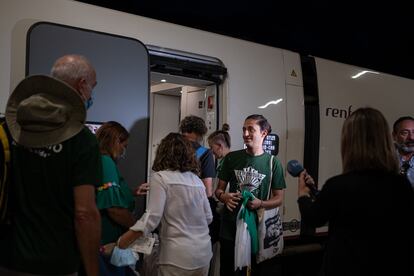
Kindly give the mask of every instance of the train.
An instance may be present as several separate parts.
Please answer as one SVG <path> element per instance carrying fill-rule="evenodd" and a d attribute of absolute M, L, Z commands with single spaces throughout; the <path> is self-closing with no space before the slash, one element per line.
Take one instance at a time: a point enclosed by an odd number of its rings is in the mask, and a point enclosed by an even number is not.
<path fill-rule="evenodd" d="M 210 133 L 220 128 L 223 123 L 229 124 L 233 151 L 244 147 L 241 131 L 244 119 L 251 114 L 262 114 L 270 121 L 273 130 L 264 146 L 266 150 L 276 155 L 285 167 L 289 160 L 298 160 L 317 181 L 320 189 L 328 178 L 341 173 L 340 140 L 342 123 L 356 108 L 368 106 L 379 109 L 385 116 L 390 125 L 401 116 L 414 115 L 412 105 L 414 80 L 360 67 L 243 40 L 70 0 L 1 0 L 0 8 L 0 113 L 4 113 L 8 97 L 16 86 L 25 76 L 35 74 L 48 74 L 55 59 L 64 54 L 80 54 L 86 56 L 96 68 L 98 82 L 94 106 L 88 112 L 88 124 L 98 126 L 104 121 L 115 120 L 127 127 L 131 134 L 128 155 L 120 164 L 120 170 L 132 188 L 148 179 L 155 150 L 161 138 L 171 131 L 177 131 L 180 119 L 191 114 L 204 118 Z M 297 202 L 297 180 L 286 173 L 285 178 L 287 185 L 283 206 L 284 239 L 295 239 L 300 237 L 301 223 Z M 322 234 L 326 232 L 326 226 L 315 231 Z"/>

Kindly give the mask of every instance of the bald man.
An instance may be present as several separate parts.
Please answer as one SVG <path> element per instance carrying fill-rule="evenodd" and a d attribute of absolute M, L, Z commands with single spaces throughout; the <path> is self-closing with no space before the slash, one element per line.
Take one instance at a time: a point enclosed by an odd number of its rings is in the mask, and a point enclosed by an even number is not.
<path fill-rule="evenodd" d="M 7 243 L 0 245 L 0 275 L 20 276 L 27 275 L 58 275 L 77 276 L 81 260 L 88 276 L 99 276 L 99 261 L 98 257 L 101 227 L 100 215 L 95 202 L 95 188 L 102 183 L 102 167 L 97 138 L 82 124 L 86 117 L 85 107 L 90 107 L 92 100 L 92 90 L 96 85 L 96 74 L 94 68 L 85 57 L 77 55 L 67 55 L 58 59 L 53 66 L 51 73 L 54 78 L 47 76 L 31 76 L 22 81 L 29 84 L 24 86 L 19 85 L 11 95 L 19 101 L 16 105 L 18 120 L 6 111 L 6 117 L 23 129 L 27 129 L 37 135 L 44 135 L 45 139 L 38 139 L 37 145 L 32 138 L 25 144 L 18 132 L 13 138 L 17 141 L 12 147 L 13 161 L 12 169 L 13 179 L 13 200 L 12 231 L 2 241 Z M 67 137 L 49 139 L 61 130 L 71 132 Z M 67 128 L 70 122 L 76 122 L 76 132 L 73 128 Z M 8 107 L 12 105 L 13 101 L 9 100 Z M 30 90 L 36 86 L 38 90 Z M 68 84 L 72 89 L 61 82 Z"/>
<path fill-rule="evenodd" d="M 92 92 L 94 87 L 97 85 L 96 74 L 95 70 L 89 61 L 85 57 L 78 55 L 66 55 L 56 60 L 51 70 L 52 76 L 56 78 L 65 82 L 74 88 L 79 94 L 84 102 L 87 109 L 91 107 L 93 103 L 93 96 Z"/>

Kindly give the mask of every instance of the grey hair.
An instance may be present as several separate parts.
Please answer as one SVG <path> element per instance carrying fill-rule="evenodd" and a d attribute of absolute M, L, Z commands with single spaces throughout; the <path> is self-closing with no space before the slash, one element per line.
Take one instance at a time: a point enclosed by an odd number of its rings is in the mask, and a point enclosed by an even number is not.
<path fill-rule="evenodd" d="M 56 78 L 65 82 L 73 86 L 79 79 L 83 78 L 87 79 L 91 79 L 94 71 L 93 67 L 89 61 L 84 56 L 78 55 L 65 55 L 56 60 L 51 70 L 51 75 Z"/>

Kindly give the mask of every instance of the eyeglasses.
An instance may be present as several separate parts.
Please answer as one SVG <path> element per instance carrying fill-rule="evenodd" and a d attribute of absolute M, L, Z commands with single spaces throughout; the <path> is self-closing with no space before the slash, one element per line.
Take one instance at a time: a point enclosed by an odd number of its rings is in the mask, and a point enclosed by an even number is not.
<path fill-rule="evenodd" d="M 404 136 L 404 137 L 409 135 L 411 135 L 409 134 L 414 135 L 414 131 L 413 129 L 409 130 L 407 129 L 406 129 L 399 131 L 398 135 L 399 134 L 400 136 Z"/>

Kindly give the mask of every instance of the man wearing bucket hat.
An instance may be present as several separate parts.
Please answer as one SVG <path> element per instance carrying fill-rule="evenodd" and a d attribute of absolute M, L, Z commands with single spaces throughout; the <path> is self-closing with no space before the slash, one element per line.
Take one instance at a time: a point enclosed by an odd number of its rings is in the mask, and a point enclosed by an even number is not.
<path fill-rule="evenodd" d="M 66 60 L 62 72 L 78 71 L 78 87 L 73 83 L 42 75 L 29 76 L 20 82 L 9 98 L 6 109 L 6 119 L 13 141 L 13 201 L 13 231 L 8 239 L 10 243 L 8 247 L 2 246 L 2 251 L 8 253 L 1 263 L 8 269 L 0 268 L 0 274 L 11 275 L 47 275 L 76 275 L 80 262 L 80 255 L 88 275 L 98 275 L 98 252 L 100 236 L 100 216 L 95 204 L 95 187 L 101 183 L 102 170 L 100 156 L 96 139 L 84 125 L 86 114 L 85 104 L 90 97 L 93 85 L 92 81 L 96 82 L 96 77 L 92 66 L 83 71 L 82 65 L 70 63 L 75 59 L 82 61 L 80 56 L 67 56 L 58 60 Z"/>

